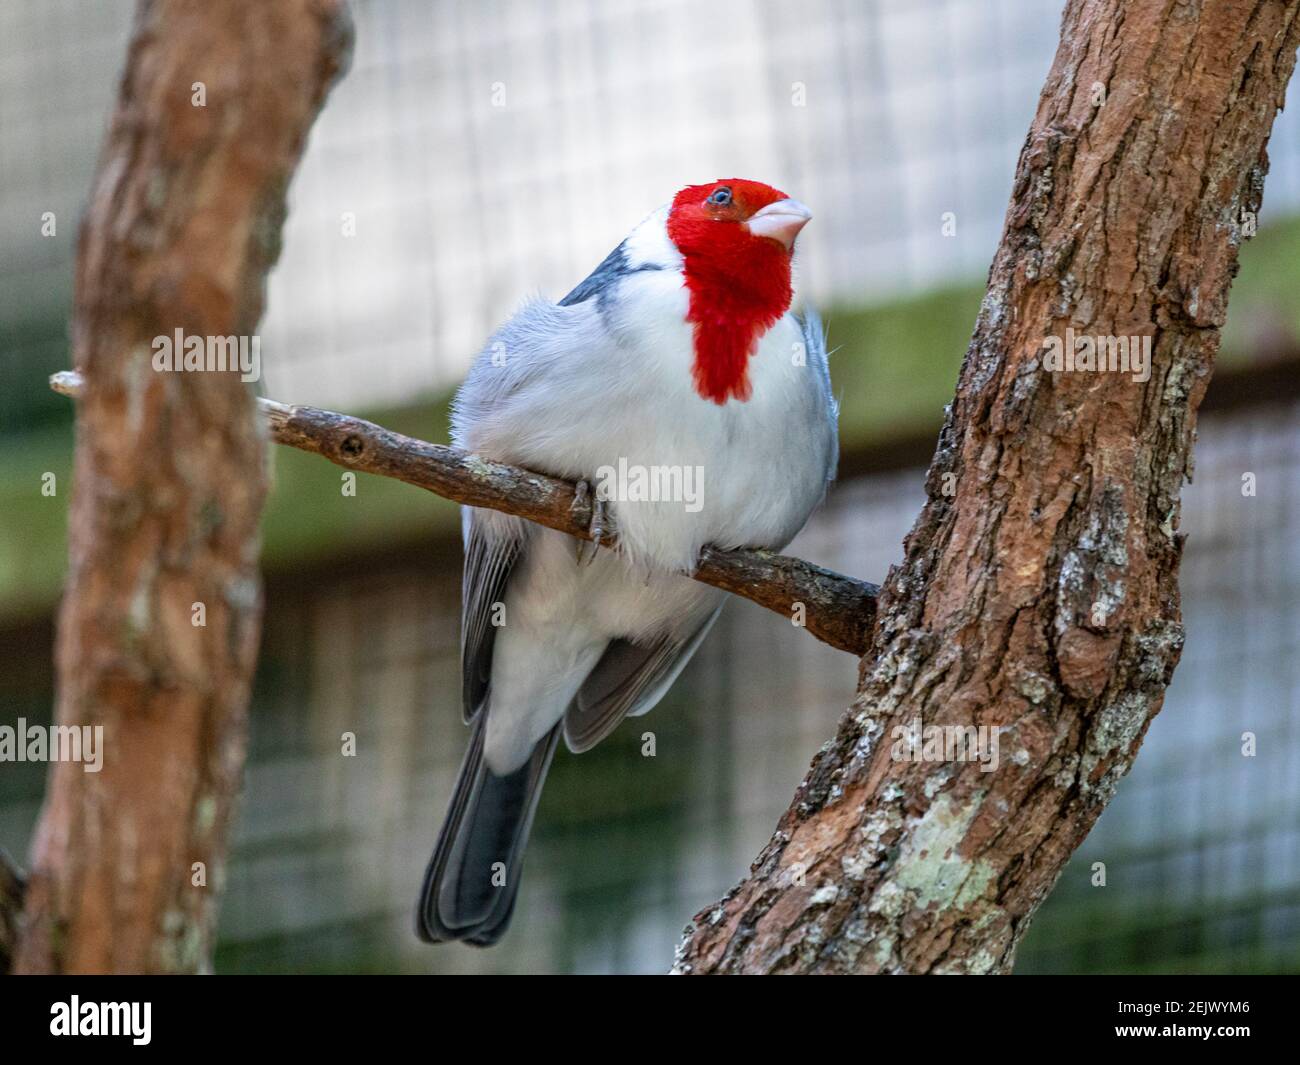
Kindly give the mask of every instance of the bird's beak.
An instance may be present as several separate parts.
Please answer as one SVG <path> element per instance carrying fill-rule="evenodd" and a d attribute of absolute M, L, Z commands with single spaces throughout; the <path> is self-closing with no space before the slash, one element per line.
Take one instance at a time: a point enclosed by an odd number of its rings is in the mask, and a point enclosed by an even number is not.
<path fill-rule="evenodd" d="M 809 209 L 797 200 L 787 198 L 768 205 L 752 215 L 745 224 L 753 235 L 773 239 L 780 243 L 788 250 L 792 249 L 796 236 L 812 217 Z"/>

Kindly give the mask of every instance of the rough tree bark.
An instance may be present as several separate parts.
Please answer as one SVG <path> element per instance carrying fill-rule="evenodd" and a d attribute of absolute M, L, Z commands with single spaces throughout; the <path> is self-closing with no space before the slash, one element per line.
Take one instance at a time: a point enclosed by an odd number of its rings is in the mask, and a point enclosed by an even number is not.
<path fill-rule="evenodd" d="M 1260 207 L 1268 136 L 1294 66 L 1300 28 L 1295 0 L 1223 0 L 1174 4 L 1164 0 L 1070 0 L 1064 12 L 1061 41 L 1017 168 L 1009 214 L 959 382 L 927 479 L 928 501 L 905 543 L 905 557 L 882 585 L 872 649 L 863 662 L 859 697 L 816 760 L 749 877 L 687 930 L 674 971 L 690 973 L 1006 973 L 1028 922 L 1126 773 L 1167 686 L 1183 643 L 1177 583 L 1179 492 L 1190 467 L 1196 412 L 1209 380 L 1240 245 Z M 1154 372 L 1144 384 L 1123 373 L 1047 372 L 1044 341 L 1069 327 L 1084 336 L 1153 336 Z M 928 725 L 978 725 L 1000 729 L 1000 768 L 986 774 L 976 762 L 896 760 L 893 728 L 917 719 Z"/>
<path fill-rule="evenodd" d="M 265 275 L 277 257 L 287 184 L 326 92 L 347 59 L 351 25 L 339 0 L 224 0 L 146 0 L 139 7 L 116 110 L 80 232 L 73 323 L 75 361 L 88 383 L 78 406 L 75 480 L 70 513 L 70 571 L 59 619 L 57 723 L 103 727 L 103 765 L 95 774 L 72 762 L 54 763 L 34 844 L 15 968 L 21 972 L 185 972 L 199 970 L 209 954 L 228 832 L 244 762 L 246 707 L 261 618 L 257 528 L 266 485 L 264 437 L 249 388 L 230 372 L 158 373 L 150 365 L 155 336 L 248 336 L 262 315 Z M 194 625 L 194 604 L 204 604 L 206 625 Z M 195 864 L 204 863 L 206 886 L 196 886 Z"/>

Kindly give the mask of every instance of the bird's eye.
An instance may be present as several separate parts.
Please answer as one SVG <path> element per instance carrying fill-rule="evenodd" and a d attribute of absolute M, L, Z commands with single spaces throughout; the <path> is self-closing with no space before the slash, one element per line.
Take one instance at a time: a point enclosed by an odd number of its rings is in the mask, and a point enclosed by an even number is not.
<path fill-rule="evenodd" d="M 731 203 L 732 199 L 732 190 L 728 187 L 724 187 L 717 188 L 708 198 L 707 202 L 712 205 L 725 206 Z"/>

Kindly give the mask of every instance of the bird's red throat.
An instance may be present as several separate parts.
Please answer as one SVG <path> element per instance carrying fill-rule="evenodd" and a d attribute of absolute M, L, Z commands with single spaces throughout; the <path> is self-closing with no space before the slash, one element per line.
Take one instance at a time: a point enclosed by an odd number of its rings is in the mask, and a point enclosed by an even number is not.
<path fill-rule="evenodd" d="M 683 272 L 689 296 L 687 319 L 694 327 L 693 379 L 696 392 L 703 398 L 723 406 L 729 399 L 746 402 L 753 394 L 747 368 L 761 338 L 786 313 L 792 300 L 790 252 L 777 241 L 752 235 L 741 226 L 722 224 L 688 211 L 678 211 L 675 206 L 668 219 L 668 234 L 683 255 Z"/>

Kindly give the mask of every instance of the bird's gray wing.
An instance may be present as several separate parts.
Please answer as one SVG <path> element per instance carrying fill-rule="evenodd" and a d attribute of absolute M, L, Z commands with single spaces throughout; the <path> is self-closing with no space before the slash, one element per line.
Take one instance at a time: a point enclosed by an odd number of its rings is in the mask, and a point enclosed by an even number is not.
<path fill-rule="evenodd" d="M 462 669 L 462 712 L 464 721 L 470 724 L 481 708 L 489 689 L 496 628 L 492 619 L 497 604 L 504 602 L 506 589 L 512 570 L 520 555 L 524 542 L 519 538 L 503 534 L 499 523 L 492 523 L 470 507 L 463 510 L 465 554 L 462 587 L 461 661 Z"/>
<path fill-rule="evenodd" d="M 476 358 L 452 405 L 452 440 L 456 446 L 503 461 L 520 462 L 538 431 L 551 432 L 556 412 L 572 394 L 565 384 L 582 375 L 589 361 L 605 353 L 611 342 L 595 301 L 562 308 L 543 300 L 530 300 L 496 332 Z M 521 560 L 535 527 L 514 516 L 463 507 L 465 560 L 463 577 L 462 642 L 463 715 L 469 723 L 483 704 L 490 681 L 495 631 L 492 621 L 495 604 L 503 601 L 513 567 Z M 543 468 L 539 470 L 561 476 L 570 471 Z"/>
<path fill-rule="evenodd" d="M 582 303 L 594 298 L 603 299 L 616 283 L 630 274 L 644 271 L 664 269 L 660 263 L 644 262 L 633 265 L 627 253 L 627 241 L 617 246 L 583 281 L 558 302 L 559 306 L 566 307 Z"/>
<path fill-rule="evenodd" d="M 839 406 L 834 396 L 829 370 L 829 358 L 823 324 L 815 308 L 808 304 L 801 315 L 796 316 L 807 351 L 807 360 L 816 372 L 820 393 L 825 405 L 822 409 L 826 414 L 827 444 L 828 450 L 825 479 L 828 487 L 835 477 L 838 463 L 838 414 Z"/>
<path fill-rule="evenodd" d="M 563 727 L 566 744 L 576 754 L 592 748 L 613 731 L 625 716 L 638 716 L 649 711 L 663 696 L 696 651 L 722 609 L 720 604 L 685 640 L 666 636 L 644 647 L 623 639 L 614 639 L 587 677 L 565 713 Z"/>

